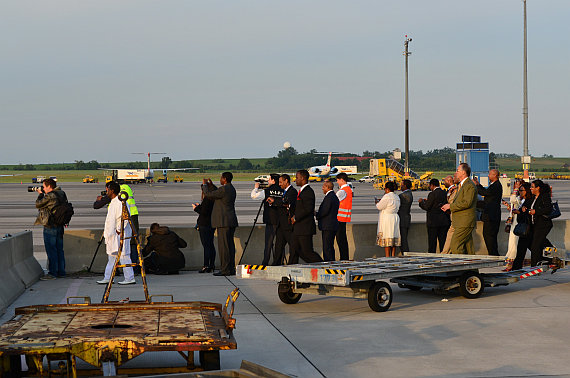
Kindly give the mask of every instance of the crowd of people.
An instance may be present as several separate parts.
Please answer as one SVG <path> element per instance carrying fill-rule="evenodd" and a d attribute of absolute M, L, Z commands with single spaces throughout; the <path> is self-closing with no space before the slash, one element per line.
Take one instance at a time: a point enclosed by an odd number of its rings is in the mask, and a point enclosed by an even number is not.
<path fill-rule="evenodd" d="M 461 163 L 454 174 L 445 178 L 442 187 L 437 179 L 430 180 L 428 197 L 418 199 L 418 206 L 425 211 L 429 253 L 439 253 L 474 254 L 473 235 L 479 212 L 483 225 L 483 238 L 489 255 L 500 255 L 497 240 L 501 222 L 501 204 L 506 205 L 510 213 L 505 231 L 509 233 L 508 249 L 505 258 L 505 271 L 521 269 L 528 249 L 531 253 L 531 266 L 537 266 L 543 259 L 543 247 L 552 246 L 547 237 L 552 227 L 552 188 L 540 180 L 529 183 L 517 179 L 508 203 L 502 200 L 503 189 L 496 169 L 489 170 L 489 186 L 483 187 L 476 178 L 472 179 L 469 164 Z M 338 247 L 340 260 L 350 260 L 346 228 L 352 217 L 353 192 L 346 173 L 336 175 L 337 191 L 333 182 L 328 179 L 322 183 L 323 199 L 317 210 L 314 191 L 309 184 L 309 171 L 300 169 L 295 176 L 295 189 L 288 174 L 271 174 L 266 188 L 262 189 L 257 182 L 251 193 L 251 199 L 261 199 L 265 229 L 265 245 L 261 265 L 297 264 L 301 258 L 306 263 L 336 260 L 335 241 Z M 202 202 L 192 204 L 194 211 L 199 214 L 196 227 L 203 247 L 203 266 L 198 273 L 212 273 L 217 276 L 231 276 L 236 274 L 234 234 L 238 224 L 235 208 L 236 190 L 232 184 L 233 176 L 231 172 L 223 172 L 217 186 L 209 179 L 204 179 L 201 186 Z M 134 284 L 138 260 L 138 211 L 131 188 L 112 181 L 107 183 L 105 195 L 99 196 L 93 205 L 94 210 L 107 206 L 104 236 L 108 258 L 104 276 L 98 283 L 108 284 L 120 250 L 120 264 L 123 268 L 124 279 L 120 284 Z M 376 238 L 376 244 L 384 248 L 386 257 L 395 257 L 409 251 L 408 237 L 411 221 L 411 208 L 413 204 L 412 182 L 404 178 L 399 185 L 391 181 L 385 184 L 384 195 L 374 202 L 379 214 Z M 37 190 L 39 194 L 36 205 L 39 211 L 36 223 L 44 226 L 44 241 L 48 258 L 48 274 L 42 279 L 52 279 L 65 276 L 65 261 L 63 249 L 63 225 L 54 223 L 52 215 L 56 205 L 67 201 L 66 194 L 49 178 Z M 141 251 L 146 272 L 157 274 L 176 274 L 185 267 L 185 256 L 180 250 L 188 244 L 168 227 L 153 223 L 150 228 L 150 235 Z M 322 256 L 313 249 L 313 239 L 317 228 L 322 232 Z M 213 241 L 217 232 L 220 269 L 215 272 L 216 248 Z M 123 191 L 128 199 L 121 202 L 118 195 Z M 124 206 L 130 216 L 125 220 Z M 284 250 L 289 245 L 288 259 Z"/>

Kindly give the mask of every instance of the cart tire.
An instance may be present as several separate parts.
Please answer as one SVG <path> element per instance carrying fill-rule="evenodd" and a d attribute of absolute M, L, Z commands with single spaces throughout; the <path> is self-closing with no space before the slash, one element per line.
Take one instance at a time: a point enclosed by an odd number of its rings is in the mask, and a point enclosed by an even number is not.
<path fill-rule="evenodd" d="M 378 281 L 373 284 L 369 289 L 368 294 L 368 303 L 370 308 L 374 311 L 379 312 L 383 312 L 387 311 L 390 307 L 392 302 L 393 297 L 392 292 L 390 285 L 382 281 Z"/>
<path fill-rule="evenodd" d="M 483 292 L 485 287 L 483 278 L 479 273 L 475 272 L 467 272 L 460 277 L 459 284 L 459 290 L 461 295 L 466 298 L 471 299 L 477 298 L 481 296 Z"/>
<path fill-rule="evenodd" d="M 298 303 L 302 295 L 301 293 L 294 293 L 290 290 L 286 292 L 284 292 L 278 291 L 278 295 L 281 301 L 286 304 L 294 304 Z"/>
<path fill-rule="evenodd" d="M 203 370 L 209 371 L 210 370 L 220 370 L 220 353 L 218 349 L 213 351 L 200 351 L 199 354 L 200 364 Z"/>

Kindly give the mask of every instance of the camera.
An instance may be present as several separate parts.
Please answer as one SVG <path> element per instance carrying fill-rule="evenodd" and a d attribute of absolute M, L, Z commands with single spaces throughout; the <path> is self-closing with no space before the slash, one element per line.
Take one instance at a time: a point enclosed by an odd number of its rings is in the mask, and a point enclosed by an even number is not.
<path fill-rule="evenodd" d="M 43 191 L 43 187 L 41 186 L 36 186 L 38 187 L 32 186 L 28 186 L 27 189 L 28 192 L 34 192 L 39 188 L 42 193 Z"/>
<path fill-rule="evenodd" d="M 107 192 L 106 194 L 106 191 L 101 191 L 100 194 L 102 196 L 106 196 Z"/>

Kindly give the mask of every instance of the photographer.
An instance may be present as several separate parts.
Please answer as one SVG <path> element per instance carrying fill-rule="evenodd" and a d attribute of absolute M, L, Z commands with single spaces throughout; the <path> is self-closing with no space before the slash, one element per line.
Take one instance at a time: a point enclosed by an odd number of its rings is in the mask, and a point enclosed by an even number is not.
<path fill-rule="evenodd" d="M 58 204 L 67 202 L 67 197 L 64 191 L 57 187 L 55 181 L 51 178 L 43 181 L 43 186 L 32 189 L 39 193 L 38 197 L 35 204 L 39 212 L 36 220 L 34 224 L 44 226 L 43 233 L 44 243 L 48 260 L 48 273 L 40 280 L 49 280 L 65 276 L 65 260 L 63 246 L 63 242 L 64 226 L 55 224 L 53 217 L 53 210 Z"/>
<path fill-rule="evenodd" d="M 278 185 L 279 178 L 278 174 L 272 173 L 268 181 L 269 186 L 264 189 L 260 189 L 260 183 L 256 182 L 254 188 L 251 193 L 251 199 L 258 199 L 263 198 L 263 222 L 265 225 L 265 242 L 264 255 L 262 265 L 267 266 L 269 263 L 270 257 L 273 249 L 279 215 L 277 207 L 271 206 L 267 199 L 270 197 L 275 197 L 282 198 L 283 194 L 283 189 Z"/>

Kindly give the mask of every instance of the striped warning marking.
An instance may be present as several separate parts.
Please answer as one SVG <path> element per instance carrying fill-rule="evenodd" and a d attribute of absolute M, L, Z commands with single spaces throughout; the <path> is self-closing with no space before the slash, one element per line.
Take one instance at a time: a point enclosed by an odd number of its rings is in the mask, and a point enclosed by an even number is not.
<path fill-rule="evenodd" d="M 355 281 L 359 281 L 363 280 L 363 275 L 357 275 L 353 277 L 352 280 Z"/>
<path fill-rule="evenodd" d="M 544 270 L 543 268 L 539 268 L 537 269 L 536 269 L 527 273 L 521 275 L 520 278 L 521 279 L 527 278 L 541 273 L 545 271 Z"/>
<path fill-rule="evenodd" d="M 345 274 L 346 272 L 346 270 L 332 269 L 325 269 L 326 273 L 329 274 Z"/>
<path fill-rule="evenodd" d="M 245 268 L 249 270 L 267 270 L 267 266 L 261 265 L 245 265 Z"/>

